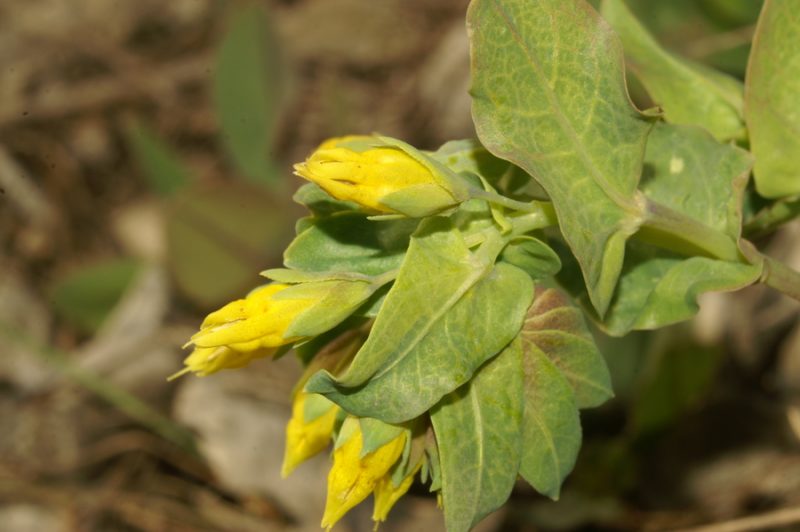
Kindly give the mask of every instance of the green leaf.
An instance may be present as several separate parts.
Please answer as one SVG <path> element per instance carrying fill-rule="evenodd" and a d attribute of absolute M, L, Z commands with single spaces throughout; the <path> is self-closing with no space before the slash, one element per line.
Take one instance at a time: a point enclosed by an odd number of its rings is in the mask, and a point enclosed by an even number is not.
<path fill-rule="evenodd" d="M 580 309 L 571 304 L 566 296 L 557 289 L 538 289 L 533 303 L 529 309 L 520 334 L 527 351 L 537 350 L 545 354 L 556 366 L 566 378 L 572 388 L 578 408 L 586 408 L 600 405 L 613 396 L 608 368 L 592 336 L 587 327 Z"/>
<path fill-rule="evenodd" d="M 582 0 L 473 0 L 467 17 L 471 36 L 473 85 L 473 115 L 479 138 L 495 155 L 513 162 L 535 177 L 552 199 L 565 238 L 580 264 L 593 305 L 601 316 L 607 309 L 623 262 L 625 241 L 641 224 L 641 204 L 637 201 L 636 190 L 650 123 L 631 105 L 626 92 L 620 43 L 606 23 Z"/>
<path fill-rule="evenodd" d="M 273 268 L 261 272 L 260 275 L 277 282 L 290 284 L 337 280 L 338 281 L 361 281 L 370 282 L 373 278 L 369 276 L 361 274 L 348 272 L 315 272 L 301 271 L 282 268 Z"/>
<path fill-rule="evenodd" d="M 184 187 L 189 181 L 189 172 L 178 157 L 166 142 L 160 138 L 152 128 L 140 122 L 134 121 L 127 125 L 125 132 L 128 145 L 135 157 L 150 187 L 157 193 L 163 196 L 169 196 Z"/>
<path fill-rule="evenodd" d="M 179 289 L 196 303 L 206 308 L 219 305 L 259 284 L 259 278 L 254 273 L 266 265 L 277 262 L 281 249 L 291 237 L 291 226 L 281 200 L 267 194 L 262 189 L 242 183 L 227 183 L 223 186 L 191 188 L 174 197 L 167 211 L 168 263 Z"/>
<path fill-rule="evenodd" d="M 635 17 L 622 0 L 603 0 L 602 14 L 622 39 L 628 66 L 640 80 L 655 103 L 663 108 L 665 117 L 670 122 L 678 124 L 690 124 L 705 127 L 718 139 L 725 140 L 744 137 L 742 84 L 733 77 L 681 58 L 663 49 Z"/>
<path fill-rule="evenodd" d="M 689 216 L 737 240 L 741 230 L 743 197 L 752 163 L 751 156 L 745 151 L 731 144 L 718 142 L 701 128 L 658 123 L 649 138 L 640 188 L 646 196 L 664 205 Z"/>
<path fill-rule="evenodd" d="M 456 173 L 467 172 L 480 175 L 492 181 L 497 179 L 508 170 L 510 163 L 493 155 L 476 140 L 468 139 L 447 142 L 430 155 Z"/>
<path fill-rule="evenodd" d="M 547 244 L 536 238 L 529 236 L 522 236 L 511 241 L 502 252 L 500 259 L 523 270 L 535 280 L 544 279 L 554 275 L 561 269 L 561 262 L 559 257 Z"/>
<path fill-rule="evenodd" d="M 616 296 L 603 325 L 604 330 L 610 334 L 620 336 L 633 329 L 655 329 L 692 318 L 698 311 L 697 297 L 703 293 L 713 291 L 731 291 L 743 288 L 757 281 L 761 272 L 760 266 L 718 260 L 702 257 L 686 257 L 631 241 Z"/>
<path fill-rule="evenodd" d="M 389 422 L 401 422 L 422 414 L 443 396 L 469 380 L 476 369 L 499 351 L 517 334 L 532 296 L 532 281 L 524 272 L 513 266 L 501 263 L 493 267 L 491 262 L 469 251 L 460 234 L 446 218 L 426 220 L 412 239 L 403 267 L 382 306 L 369 337 L 346 373 L 337 379 L 324 372 L 315 374 L 307 385 L 307 390 L 324 394 L 347 411 L 360 416 L 373 417 Z"/>
<path fill-rule="evenodd" d="M 277 299 L 311 299 L 316 301 L 312 306 L 298 315 L 287 328 L 283 335 L 284 338 L 299 337 L 312 337 L 332 329 L 346 319 L 373 294 L 380 285 L 363 281 L 339 280 L 327 280 L 296 284 L 283 290 L 274 296 Z"/>
<path fill-rule="evenodd" d="M 539 492 L 553 499 L 558 499 L 561 484 L 574 466 L 581 444 L 581 429 L 578 409 L 570 383 L 536 343 L 524 341 L 523 348 L 524 388 L 524 413 L 522 426 L 523 442 L 520 475 Z"/>
<path fill-rule="evenodd" d="M 427 433 L 425 443 L 425 459 L 421 473 L 421 478 L 423 482 L 430 480 L 429 492 L 439 492 L 442 488 L 441 469 L 441 464 L 439 454 L 438 446 L 432 430 Z"/>
<path fill-rule="evenodd" d="M 481 368 L 470 382 L 444 398 L 430 413 L 438 446 L 441 468 L 442 494 L 447 532 L 467 531 L 488 514 L 502 505 L 510 494 L 517 476 L 522 444 L 520 433 L 522 418 L 522 395 L 521 346 L 519 341 L 514 341 L 504 351 Z"/>
<path fill-rule="evenodd" d="M 63 318 L 85 332 L 94 332 L 101 326 L 106 317 L 116 305 L 139 270 L 139 263 L 129 259 L 112 259 L 84 267 L 57 279 L 50 289 L 53 308 Z"/>
<path fill-rule="evenodd" d="M 737 240 L 741 229 L 743 192 L 751 162 L 747 152 L 728 144 L 719 143 L 704 130 L 691 126 L 679 126 L 659 123 L 650 136 L 641 187 L 646 196 Z M 642 241 L 631 241 L 616 294 L 605 320 L 604 327 L 609 334 L 622 335 L 632 329 L 652 329 L 691 318 L 698 310 L 696 296 L 707 291 L 735 290 L 755 282 L 760 274 L 760 267 L 743 263 L 718 260 L 701 255 L 689 257 L 650 246 L 646 242 L 652 240 L 659 241 L 663 236 L 643 232 L 638 235 Z M 697 250 L 688 249 L 689 255 L 697 255 Z"/>
<path fill-rule="evenodd" d="M 755 157 L 754 173 L 756 188 L 761 195 L 771 198 L 779 198 L 800 193 L 800 19 L 797 2 L 790 0 L 766 0 L 758 23 L 748 67 L 745 98 L 746 119 L 750 135 L 751 149 Z"/>
<path fill-rule="evenodd" d="M 521 169 L 505 160 L 496 157 L 476 140 L 470 139 L 447 142 L 431 155 L 454 172 L 461 173 L 475 174 L 485 179 L 497 190 L 507 196 L 519 199 L 526 199 L 537 198 L 544 199 L 546 195 L 539 185 L 530 176 Z"/>
<path fill-rule="evenodd" d="M 409 427 L 404 429 L 406 432 L 406 444 L 402 456 L 392 468 L 391 472 L 392 484 L 396 487 L 400 485 L 404 479 L 411 475 L 415 474 L 422 466 L 425 459 L 425 450 L 428 436 L 428 432 L 432 430 L 430 426 L 427 422 L 427 418 L 419 418 L 411 422 Z"/>
<path fill-rule="evenodd" d="M 293 196 L 293 200 L 298 203 L 307 207 L 315 216 L 322 217 L 326 217 L 338 212 L 347 211 L 359 211 L 359 205 L 353 202 L 338 200 L 331 196 L 315 183 L 306 183 L 299 188 Z"/>
<path fill-rule="evenodd" d="M 265 9 L 254 3 L 233 8 L 228 19 L 228 28 L 218 51 L 214 76 L 214 98 L 220 122 L 222 140 L 233 161 L 244 176 L 255 182 L 265 183 L 274 182 L 279 174 L 270 159 L 269 152 L 273 139 L 280 99 L 282 81 L 280 60 Z"/>
<path fill-rule="evenodd" d="M 406 429 L 402 426 L 388 424 L 374 418 L 362 417 L 359 421 L 362 434 L 362 447 L 360 457 L 363 457 L 392 441 L 399 436 Z"/>
<path fill-rule="evenodd" d="M 304 271 L 319 272 L 353 272 L 368 275 L 377 275 L 399 267 L 403 259 L 409 240 L 419 221 L 412 219 L 381 221 L 371 221 L 362 214 L 345 212 L 329 217 L 310 220 L 310 225 L 296 237 L 284 253 L 284 263 L 287 268 Z"/>

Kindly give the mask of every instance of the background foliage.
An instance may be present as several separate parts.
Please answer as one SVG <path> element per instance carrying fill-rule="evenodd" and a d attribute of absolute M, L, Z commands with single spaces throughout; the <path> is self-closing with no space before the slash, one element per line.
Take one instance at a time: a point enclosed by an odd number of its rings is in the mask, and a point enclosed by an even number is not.
<path fill-rule="evenodd" d="M 340 133 L 380 131 L 428 149 L 471 134 L 466 95 L 467 69 L 463 23 L 466 1 L 364 2 L 349 0 L 217 4 L 216 2 L 138 2 L 111 9 L 103 2 L 87 2 L 85 10 L 67 10 L 52 2 L 11 2 L 0 6 L 1 61 L 5 74 L 0 81 L 0 233 L 2 240 L 0 330 L 4 337 L 0 401 L 4 424 L 0 519 L 9 523 L 36 522 L 34 529 L 147 530 L 284 529 L 288 519 L 316 530 L 325 459 L 292 482 L 277 484 L 288 389 L 299 371 L 288 358 L 277 365 L 257 364 L 245 374 L 166 385 L 162 378 L 178 368 L 181 355 L 175 348 L 209 308 L 233 298 L 259 282 L 255 272 L 277 265 L 300 211 L 288 198 L 297 185 L 287 171 L 322 139 Z M 800 495 L 797 432 L 797 306 L 752 287 L 737 296 L 707 296 L 698 322 L 614 340 L 593 329 L 608 363 L 617 398 L 605 408 L 583 415 L 585 447 L 557 505 L 538 497 L 522 484 L 514 486 L 510 505 L 482 526 L 506 529 L 655 528 L 722 520 L 798 503 Z M 744 1 L 635 1 L 626 2 L 653 37 L 631 25 L 629 31 L 633 98 L 640 109 L 649 107 L 647 86 L 662 85 L 665 103 L 674 93 L 667 82 L 677 79 L 710 87 L 719 128 L 711 131 L 716 139 L 739 139 L 742 106 L 727 90 L 742 81 L 759 2 Z M 593 274 L 593 292 L 574 295 L 605 310 L 611 332 L 682 319 L 694 311 L 693 294 L 746 284 L 753 273 L 709 258 L 687 263 L 644 245 L 630 249 L 634 263 L 622 265 L 618 247 L 605 250 L 609 262 Z M 700 204 L 681 205 L 661 183 L 672 162 L 647 153 L 645 192 L 730 233 L 738 218 L 760 208 L 758 197 L 741 188 L 742 153 L 735 148 L 703 149 L 711 138 L 686 126 L 660 126 L 650 138 L 681 153 L 685 172 L 715 164 L 719 181 Z M 388 250 L 379 260 L 353 252 L 347 265 L 368 274 L 396 265 L 412 227 L 398 229 L 367 245 Z M 315 260 L 309 251 L 335 234 L 363 238 L 355 217 L 312 230 L 287 253 L 288 266 Z M 418 488 L 387 527 L 441 528 L 434 501 Z M 553 371 L 546 343 L 547 319 L 528 317 L 521 347 L 540 371 Z M 566 424 L 575 422 L 574 407 L 593 403 L 593 391 L 585 390 L 540 414 Z M 796 226 L 758 243 L 796 262 Z M 626 115 L 618 133 L 634 145 L 647 120 Z M 608 201 L 618 240 L 626 237 L 624 201 Z M 670 292 L 670 279 L 687 275 L 706 280 L 686 292 Z M 694 116 L 691 98 L 675 98 L 677 108 L 665 105 L 667 116 Z M 537 488 L 551 494 L 557 473 L 538 466 Z M 624 296 L 609 305 L 608 275 L 620 274 Z M 645 303 L 653 293 L 676 303 L 665 316 Z M 746 194 L 745 214 L 724 208 L 739 193 Z M 702 64 L 721 68 L 728 76 L 707 79 Z M 798 79 L 783 65 L 762 75 Z M 368 518 L 357 514 L 344 526 L 359 530 Z M 579 344 L 588 333 L 578 326 L 570 340 Z M 631 187 L 628 181 L 614 185 L 623 199 Z M 778 58 L 765 41 L 756 52 Z M 578 273 L 577 264 L 564 264 L 564 276 Z M 608 81 L 610 94 L 619 94 L 619 79 Z M 503 379 L 500 365 L 484 379 Z M 570 384 L 555 378 L 556 396 Z M 554 308 L 565 303 L 546 291 Z M 525 457 L 542 465 L 553 457 Z M 465 392 L 481 394 L 482 382 Z"/>

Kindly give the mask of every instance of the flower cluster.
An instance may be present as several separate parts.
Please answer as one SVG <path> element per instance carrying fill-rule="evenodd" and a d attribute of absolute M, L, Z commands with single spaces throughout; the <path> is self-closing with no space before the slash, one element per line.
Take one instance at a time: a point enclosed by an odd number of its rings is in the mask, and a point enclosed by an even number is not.
<path fill-rule="evenodd" d="M 193 346 L 193 351 L 184 361 L 185 367 L 171 378 L 191 372 L 198 376 L 207 376 L 223 369 L 241 368 L 258 358 L 274 356 L 293 346 L 304 344 L 333 330 L 332 339 L 313 358 L 293 394 L 291 418 L 286 428 L 286 442 L 282 474 L 285 478 L 299 465 L 333 445 L 332 464 L 328 479 L 328 497 L 321 526 L 330 528 L 351 509 L 372 494 L 374 498 L 373 520 L 377 523 L 385 521 L 391 508 L 409 489 L 416 475 L 425 467 L 425 477 L 432 477 L 425 441 L 418 434 L 430 424 L 418 421 L 394 426 L 352 415 L 322 395 L 305 392 L 303 388 L 310 375 L 322 368 L 337 375 L 346 368 L 363 342 L 363 335 L 340 334 L 336 328 L 369 299 L 386 280 L 354 275 L 297 276 L 287 270 L 276 270 L 265 274 L 291 280 L 267 284 L 209 314 L 185 347 Z M 409 146 L 393 139 L 351 136 L 329 140 L 321 145 L 305 162 L 295 166 L 296 173 L 314 183 L 336 199 L 356 203 L 364 213 L 420 217 L 454 208 L 465 199 L 463 183 Z"/>
<path fill-rule="evenodd" d="M 418 477 L 441 502 L 448 531 L 466 531 L 506 500 L 520 475 L 543 494 L 555 497 L 578 452 L 575 444 L 551 460 L 550 434 L 557 433 L 562 441 L 577 442 L 580 436 L 578 408 L 600 404 L 610 395 L 607 370 L 578 312 L 564 297 L 538 295 L 533 286 L 557 273 L 562 264 L 540 230 L 556 223 L 551 205 L 531 199 L 507 162 L 490 157 L 476 142 L 450 142 L 435 152 L 423 152 L 395 139 L 377 136 L 353 136 L 328 140 L 294 170 L 309 181 L 294 197 L 312 213 L 297 224 L 297 236 L 284 253 L 284 267 L 261 273 L 272 282 L 208 315 L 186 346 L 194 347 L 179 374 L 209 375 L 219 370 L 243 367 L 256 358 L 279 356 L 292 350 L 306 367 L 293 392 L 282 471 L 284 477 L 310 458 L 332 447 L 327 499 L 321 526 L 330 529 L 352 508 L 373 495 L 376 527 Z M 558 410 L 541 405 L 544 396 L 564 398 Z"/>

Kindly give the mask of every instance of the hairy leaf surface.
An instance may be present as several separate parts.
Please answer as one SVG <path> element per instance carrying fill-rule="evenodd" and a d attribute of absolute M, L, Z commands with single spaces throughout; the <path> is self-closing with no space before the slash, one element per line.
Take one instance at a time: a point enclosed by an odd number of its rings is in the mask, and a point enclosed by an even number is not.
<path fill-rule="evenodd" d="M 504 351 L 481 368 L 470 382 L 444 398 L 430 413 L 437 442 L 441 468 L 441 484 L 447 532 L 467 531 L 485 516 L 506 502 L 516 479 L 520 459 L 521 441 L 522 398 L 521 343 L 516 339 Z"/>
<path fill-rule="evenodd" d="M 300 233 L 284 252 L 284 263 L 287 268 L 304 271 L 329 272 L 353 272 L 368 275 L 377 275 L 399 267 L 402 262 L 410 236 L 418 224 L 416 220 L 371 221 L 359 213 L 344 212 L 328 217 L 311 219 L 309 227 Z"/>
<path fill-rule="evenodd" d="M 592 336 L 587 327 L 581 310 L 572 304 L 564 294 L 557 289 L 538 289 L 533 303 L 529 309 L 520 334 L 526 351 L 536 350 L 545 354 L 566 378 L 572 388 L 578 408 L 586 408 L 600 405 L 613 396 L 609 372 Z"/>
<path fill-rule="evenodd" d="M 370 336 L 345 374 L 336 379 L 326 372 L 317 373 L 307 384 L 308 390 L 324 394 L 348 411 L 360 416 L 374 417 L 387 422 L 401 422 L 421 414 L 445 395 L 467 381 L 478 367 L 504 347 L 519 332 L 525 312 L 531 300 L 533 288 L 531 278 L 518 268 L 507 264 L 491 265 L 468 250 L 459 231 L 451 226 L 449 220 L 440 218 L 426 221 L 413 238 L 402 269 L 381 308 Z"/>
<path fill-rule="evenodd" d="M 741 224 L 742 197 L 751 162 L 749 155 L 745 151 L 728 144 L 719 143 L 707 132 L 692 126 L 680 126 L 660 123 L 650 135 L 641 188 L 645 195 L 666 206 L 730 236 L 734 241 L 738 240 Z M 699 250 L 687 249 L 691 257 L 649 245 L 647 241 L 651 236 L 641 233 L 642 238 L 629 242 L 625 262 L 619 284 L 603 326 L 609 334 L 622 335 L 633 329 L 652 329 L 691 318 L 698 310 L 696 297 L 704 292 L 735 290 L 755 282 L 760 274 L 760 267 L 740 262 L 728 262 L 697 254 Z M 569 276 L 569 266 L 565 265 L 563 279 Z"/>
<path fill-rule="evenodd" d="M 545 353 L 534 343 L 527 341 L 523 343 L 524 395 L 524 411 L 522 429 L 524 443 L 520 468 L 520 475 L 539 492 L 554 499 L 558 498 L 562 482 L 574 466 L 581 443 L 581 429 L 578 408 L 569 382 Z"/>
<path fill-rule="evenodd" d="M 626 239 L 635 232 L 641 220 L 641 206 L 635 195 L 650 123 L 632 106 L 627 95 L 621 46 L 612 29 L 583 0 L 473 0 L 467 17 L 471 39 L 473 114 L 479 138 L 491 152 L 522 167 L 542 185 L 554 203 L 565 239 L 580 263 L 593 305 L 601 315 L 607 310 L 622 264 Z"/>

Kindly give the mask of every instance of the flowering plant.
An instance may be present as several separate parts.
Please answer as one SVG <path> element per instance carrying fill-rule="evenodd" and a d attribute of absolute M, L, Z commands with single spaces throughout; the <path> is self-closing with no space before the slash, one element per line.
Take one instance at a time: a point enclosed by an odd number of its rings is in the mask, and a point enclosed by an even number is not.
<path fill-rule="evenodd" d="M 375 521 L 380 522 L 417 477 L 439 496 L 449 531 L 467 530 L 506 501 L 519 475 L 544 495 L 554 498 L 574 464 L 581 441 L 579 409 L 598 406 L 612 396 L 609 374 L 583 316 L 611 335 L 657 328 L 693 317 L 698 294 L 713 290 L 734 290 L 760 281 L 800 299 L 800 275 L 761 253 L 742 236 L 742 228 L 759 233 L 784 221 L 790 196 L 800 193 L 800 60 L 800 27 L 789 14 L 790 0 L 768 0 L 763 8 L 744 88 L 737 80 L 673 56 L 659 47 L 620 0 L 603 0 L 600 15 L 582 0 L 473 0 L 468 15 L 473 74 L 473 116 L 480 141 L 451 141 L 432 153 L 380 135 L 329 139 L 294 170 L 309 181 L 294 197 L 310 211 L 284 255 L 285 268 L 262 272 L 272 282 L 209 315 L 189 343 L 195 347 L 183 370 L 202 376 L 294 349 L 307 368 L 294 393 L 292 418 L 288 425 L 284 474 L 333 443 L 324 526 L 330 528 L 350 509 L 373 493 Z M 660 108 L 640 113 L 630 102 L 626 88 L 623 49 L 630 66 Z M 795 59 L 780 71 L 787 83 L 775 85 L 775 49 Z M 745 220 L 745 195 L 773 200 Z M 745 189 L 754 162 L 756 192 Z"/>

